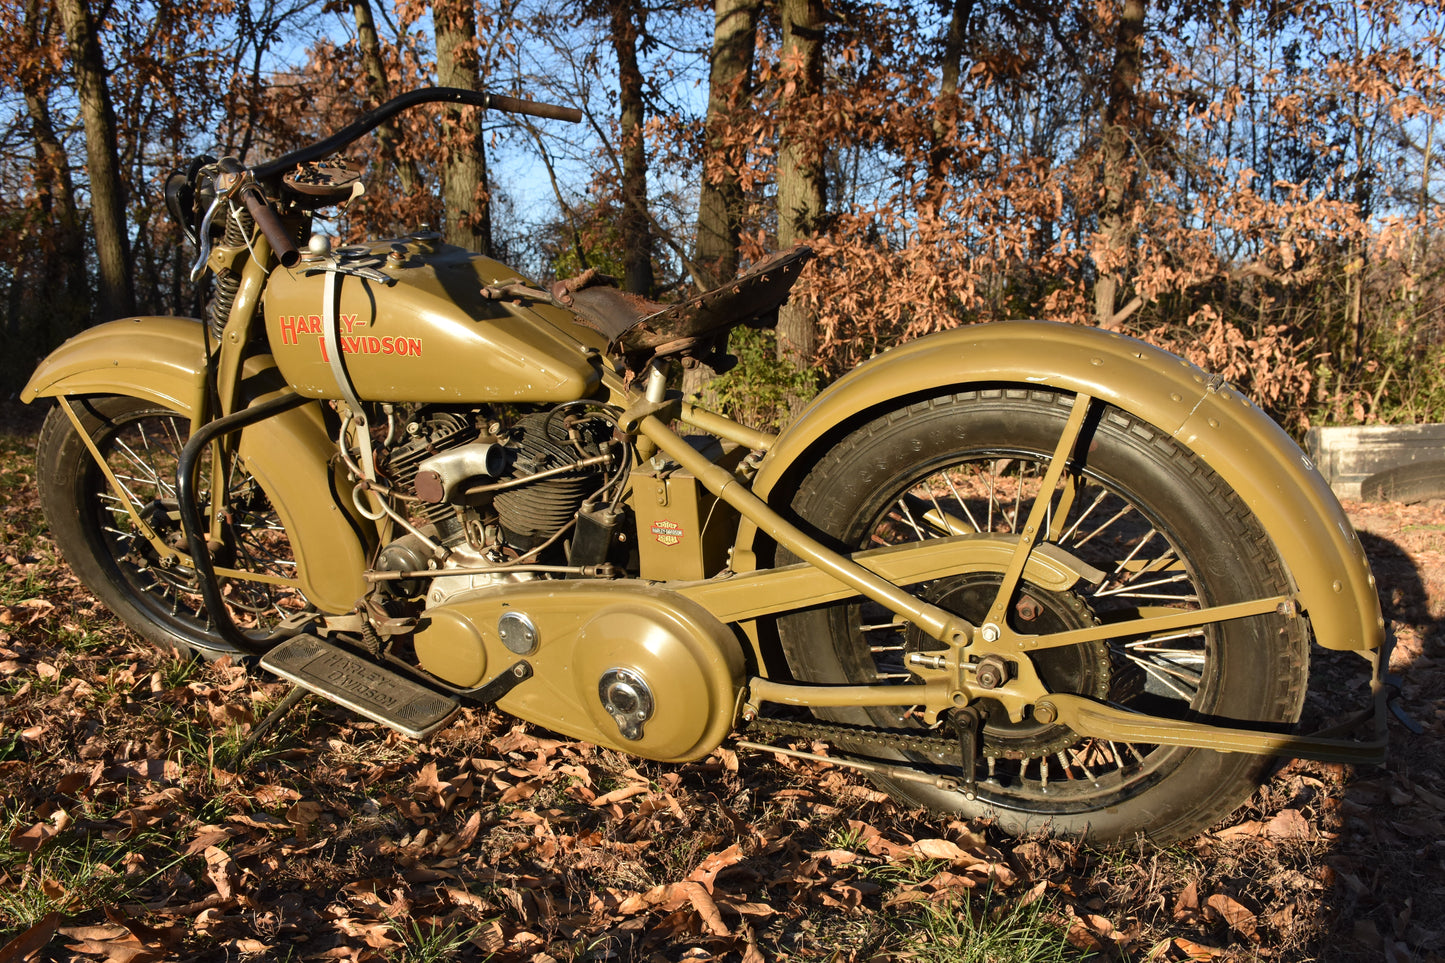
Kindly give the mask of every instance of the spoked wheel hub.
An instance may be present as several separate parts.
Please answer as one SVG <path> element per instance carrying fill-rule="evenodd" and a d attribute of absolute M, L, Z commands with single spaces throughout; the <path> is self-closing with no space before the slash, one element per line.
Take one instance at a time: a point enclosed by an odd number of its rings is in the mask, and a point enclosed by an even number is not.
<path fill-rule="evenodd" d="M 986 713 L 981 750 L 985 756 L 1014 760 L 1035 759 L 1061 751 L 1077 741 L 1078 736 L 1064 725 L 1043 723 L 1028 715 L 1018 723 L 1012 722 L 1000 704 L 986 698 L 982 707 Z M 1065 692 L 1098 699 L 1107 698 L 1111 683 L 1111 662 L 1107 643 L 1099 641 L 1080 645 L 1045 650 L 1031 655 L 1038 675 L 1050 692 Z M 1033 634 L 1050 634 L 1094 625 L 1094 618 L 1082 599 L 1071 592 L 1051 592 L 1023 583 L 1009 608 L 1010 623 L 1016 630 Z M 929 601 L 979 626 L 984 621 L 1003 581 L 997 573 L 970 573 L 937 581 L 924 595 Z M 906 652 L 938 650 L 940 643 L 910 625 L 906 633 Z"/>

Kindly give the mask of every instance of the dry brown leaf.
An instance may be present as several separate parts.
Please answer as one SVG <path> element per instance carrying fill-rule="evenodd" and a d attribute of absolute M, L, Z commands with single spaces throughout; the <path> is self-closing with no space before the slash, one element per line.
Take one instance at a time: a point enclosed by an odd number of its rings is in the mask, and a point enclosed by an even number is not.
<path fill-rule="evenodd" d="M 1307 819 L 1299 810 L 1288 809 L 1280 812 L 1270 819 L 1264 828 L 1264 833 L 1267 837 L 1279 839 L 1309 839 L 1312 834 L 1312 829 Z"/>
<path fill-rule="evenodd" d="M 1366 947 L 1377 951 L 1383 948 L 1383 940 L 1374 922 L 1368 919 L 1358 919 L 1353 923 L 1352 934 L 1354 939 Z"/>
<path fill-rule="evenodd" d="M 1045 880 L 1040 880 L 1018 899 L 1017 904 L 1019 908 L 1027 907 L 1042 898 L 1046 891 L 1049 883 Z"/>
<path fill-rule="evenodd" d="M 688 881 L 701 883 L 711 894 L 717 874 L 723 870 L 740 862 L 743 858 L 741 847 L 736 842 L 721 852 L 714 853 L 705 858 L 687 877 Z"/>
<path fill-rule="evenodd" d="M 1081 919 L 1076 919 L 1071 925 L 1065 935 L 1066 942 L 1077 948 L 1096 952 L 1104 950 L 1105 942 L 1090 926 Z"/>
<path fill-rule="evenodd" d="M 969 876 L 959 874 L 944 870 L 918 885 L 922 888 L 930 888 L 938 891 L 972 889 L 977 886 L 977 882 Z"/>
<path fill-rule="evenodd" d="M 0 948 L 0 960 L 4 963 L 23 960 L 49 943 L 57 931 L 59 923 L 63 917 L 60 912 L 51 912 L 14 937 Z"/>
<path fill-rule="evenodd" d="M 1182 938 L 1175 938 L 1173 942 L 1174 948 L 1185 955 L 1188 959 L 1206 961 L 1226 956 L 1226 950 L 1198 943 Z"/>
<path fill-rule="evenodd" d="M 239 872 L 230 857 L 218 847 L 210 846 L 203 852 L 207 865 L 207 875 L 214 885 L 219 896 L 228 899 L 234 895 L 234 884 Z"/>
<path fill-rule="evenodd" d="M 1173 918 L 1177 921 L 1185 921 L 1195 919 L 1199 913 L 1198 888 L 1197 881 L 1191 881 L 1179 894 L 1176 898 L 1173 910 Z"/>
<path fill-rule="evenodd" d="M 17 828 L 11 832 L 9 840 L 11 846 L 22 852 L 33 853 L 38 852 L 45 842 L 57 834 L 58 830 L 48 822 L 39 822 L 23 830 Z"/>
<path fill-rule="evenodd" d="M 617 802 L 648 792 L 649 788 L 647 784 L 634 784 L 611 791 L 600 796 L 593 800 L 590 805 L 594 807 L 602 807 Z"/>
<path fill-rule="evenodd" d="M 854 862 L 858 859 L 858 855 L 855 851 L 840 849 L 819 850 L 809 854 L 814 858 L 822 860 L 832 866 L 838 866 Z"/>
<path fill-rule="evenodd" d="M 226 817 L 226 822 L 248 826 L 252 828 L 272 830 L 285 832 L 290 830 L 291 824 L 283 818 L 266 813 L 234 813 Z"/>
<path fill-rule="evenodd" d="M 1445 798 L 1418 785 L 1414 787 L 1414 794 L 1424 803 L 1439 812 L 1445 812 Z"/>
<path fill-rule="evenodd" d="M 114 940 L 84 940 L 67 948 L 91 955 L 103 955 L 108 963 L 147 963 L 165 958 L 164 948 L 156 946 L 148 946 L 127 933 L 126 938 Z"/>
<path fill-rule="evenodd" d="M 759 916 L 766 917 L 776 915 L 779 911 L 767 904 L 747 901 L 723 899 L 719 901 L 719 907 L 724 907 L 743 916 Z"/>
<path fill-rule="evenodd" d="M 530 779 L 512 786 L 504 791 L 499 798 L 499 802 L 504 804 L 524 801 L 530 798 L 538 792 L 543 784 L 540 780 Z"/>
<path fill-rule="evenodd" d="M 230 838 L 233 832 L 223 827 L 207 825 L 199 827 L 196 837 L 186 846 L 184 855 L 190 856 L 202 852 L 206 849 Z"/>
<path fill-rule="evenodd" d="M 912 854 L 920 858 L 929 859 L 943 859 L 954 861 L 966 858 L 967 854 L 956 844 L 949 840 L 937 838 L 919 840 L 912 844 L 911 849 Z"/>
<path fill-rule="evenodd" d="M 1213 834 L 1218 839 L 1229 839 L 1245 837 L 1258 837 L 1264 835 L 1265 825 L 1262 821 L 1249 820 L 1222 829 Z"/>
<path fill-rule="evenodd" d="M 1217 893 L 1208 897 L 1207 904 L 1208 908 L 1218 915 L 1224 922 L 1241 935 L 1251 940 L 1258 940 L 1257 925 L 1255 914 L 1242 904 L 1225 894 Z"/>
<path fill-rule="evenodd" d="M 679 884 L 709 932 L 719 936 L 729 936 L 731 932 L 724 922 L 720 910 L 710 894 L 699 882 L 685 882 Z"/>
<path fill-rule="evenodd" d="M 285 813 L 285 819 L 296 829 L 298 837 L 303 840 L 307 838 L 310 828 L 319 818 L 324 810 L 320 803 L 313 801 L 299 801 L 290 806 Z"/>
<path fill-rule="evenodd" d="M 222 728 L 227 728 L 232 726 L 255 723 L 255 719 L 250 706 L 236 703 L 225 702 L 217 704 L 213 703 L 207 706 L 209 716 L 213 724 Z"/>

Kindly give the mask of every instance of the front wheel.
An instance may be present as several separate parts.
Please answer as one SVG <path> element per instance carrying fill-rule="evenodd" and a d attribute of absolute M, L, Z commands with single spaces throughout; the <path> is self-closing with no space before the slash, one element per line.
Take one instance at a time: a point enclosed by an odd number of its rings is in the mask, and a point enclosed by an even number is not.
<path fill-rule="evenodd" d="M 1031 659 L 1049 691 L 1074 693 L 1147 714 L 1181 719 L 1220 718 L 1236 725 L 1281 725 L 1297 721 L 1306 688 L 1308 637 L 1302 621 L 1273 614 L 1213 623 L 1167 635 L 1130 636 L 1128 622 L 1174 609 L 1193 609 L 1289 594 L 1288 578 L 1268 538 L 1235 493 L 1200 459 L 1158 429 L 1126 413 L 1093 400 L 1057 485 L 1045 493 L 1041 487 L 1077 398 L 1066 393 L 1008 387 L 930 399 L 880 417 L 845 437 L 803 478 L 791 505 L 797 517 L 847 552 L 971 531 L 1017 534 L 1038 497 L 1048 498 L 1047 539 L 1097 570 L 1098 581 L 1056 592 L 1023 581 L 1008 602 L 1008 620 L 1015 631 L 1044 635 L 1104 623 L 1119 623 L 1119 635 L 1106 641 L 1040 651 Z M 1200 832 L 1236 808 L 1256 786 L 1267 758 L 1095 739 L 1027 717 L 1018 723 L 985 699 L 976 800 L 916 782 L 883 781 L 888 792 L 913 805 L 991 818 L 1012 834 L 1043 830 L 1107 843 L 1141 836 L 1163 841 Z M 777 629 L 793 677 L 811 682 L 913 685 L 905 657 L 938 644 L 870 601 L 854 600 L 785 616 Z M 916 587 L 924 598 L 980 625 L 1002 585 L 1002 573 L 974 571 Z M 831 721 L 896 729 L 922 726 L 915 707 L 820 711 Z M 890 757 L 932 772 L 951 773 L 945 755 L 894 754 Z M 841 748 L 868 753 L 866 743 L 844 743 Z"/>
<path fill-rule="evenodd" d="M 208 658 L 241 654 L 220 636 L 207 614 L 193 573 L 165 548 L 186 552 L 176 497 L 176 466 L 189 430 L 189 417 L 163 406 L 121 395 L 69 399 L 81 424 L 133 508 L 165 547 L 157 548 L 134 519 L 68 416 L 58 405 L 47 415 L 37 446 L 38 478 L 42 507 L 59 550 L 84 585 L 139 635 L 161 648 L 194 651 Z M 235 573 L 221 584 L 232 619 L 242 627 L 268 630 L 307 606 L 302 595 L 284 582 L 297 574 L 289 538 L 266 493 L 234 459 L 227 477 L 225 509 L 214 564 Z M 209 471 L 205 457 L 196 489 L 205 517 L 213 516 Z"/>

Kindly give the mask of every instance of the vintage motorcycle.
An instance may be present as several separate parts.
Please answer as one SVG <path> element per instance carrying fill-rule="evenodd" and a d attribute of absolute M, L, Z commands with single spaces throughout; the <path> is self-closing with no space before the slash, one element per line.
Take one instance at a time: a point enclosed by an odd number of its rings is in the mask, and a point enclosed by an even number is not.
<path fill-rule="evenodd" d="M 1314 466 L 1278 426 L 1224 381 L 1143 342 L 1089 328 L 1029 321 L 961 327 L 882 353 L 826 389 L 781 433 L 759 431 L 692 404 L 671 387 L 682 363 L 725 364 L 729 329 L 771 323 L 811 252 L 781 252 L 725 286 L 678 305 L 646 304 L 588 276 L 545 288 L 426 232 L 341 248 L 311 232 L 314 211 L 353 196 L 357 173 L 327 158 L 398 112 L 424 102 L 447 102 L 577 121 L 576 111 L 473 91 L 426 88 L 397 98 L 327 139 L 259 167 L 201 157 L 167 184 L 171 213 L 200 252 L 194 276 L 211 275 L 207 318 L 134 317 L 103 324 L 74 337 L 41 363 L 23 396 L 55 398 L 39 442 L 39 486 L 53 536 L 81 580 L 134 630 L 160 646 L 236 656 L 418 739 L 445 724 L 461 704 L 487 704 L 569 736 L 658 761 L 695 761 L 726 741 L 856 767 L 905 803 L 994 819 L 1005 832 L 1048 830 L 1104 842 L 1194 834 L 1235 809 L 1256 785 L 1271 754 L 1373 762 L 1384 753 L 1383 623 L 1369 567 L 1353 529 Z M 1326 732 L 1296 735 L 1313 643 L 1366 656 L 1374 674 L 1363 710 Z"/>

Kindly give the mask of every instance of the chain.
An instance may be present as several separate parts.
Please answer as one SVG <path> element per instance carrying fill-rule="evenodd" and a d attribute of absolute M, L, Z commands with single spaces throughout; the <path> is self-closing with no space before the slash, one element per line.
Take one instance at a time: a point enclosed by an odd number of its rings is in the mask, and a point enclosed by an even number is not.
<path fill-rule="evenodd" d="M 940 730 L 900 730 L 832 723 L 803 723 L 771 718 L 759 717 L 749 724 L 748 731 L 756 730 L 768 736 L 798 738 L 835 744 L 840 740 L 848 741 L 847 751 L 864 753 L 877 749 L 949 755 L 957 755 L 958 739 Z"/>

